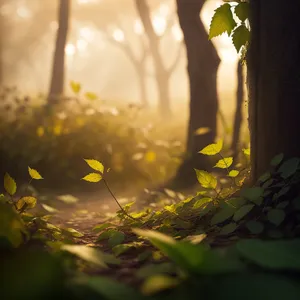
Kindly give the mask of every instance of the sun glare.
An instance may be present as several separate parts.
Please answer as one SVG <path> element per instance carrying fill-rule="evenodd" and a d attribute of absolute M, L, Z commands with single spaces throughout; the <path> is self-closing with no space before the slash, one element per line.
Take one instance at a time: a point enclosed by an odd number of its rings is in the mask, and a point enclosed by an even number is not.
<path fill-rule="evenodd" d="M 160 16 L 154 16 L 152 20 L 153 26 L 155 31 L 157 35 L 162 36 L 164 33 L 166 29 L 166 24 L 167 26 L 166 19 L 164 17 Z"/>
<path fill-rule="evenodd" d="M 68 43 L 65 48 L 65 53 L 69 56 L 73 56 L 76 52 L 76 46 L 74 44 L 70 43 Z"/>
<path fill-rule="evenodd" d="M 119 42 L 123 42 L 125 39 L 124 32 L 120 29 L 115 29 L 113 33 L 113 37 L 115 41 Z"/>

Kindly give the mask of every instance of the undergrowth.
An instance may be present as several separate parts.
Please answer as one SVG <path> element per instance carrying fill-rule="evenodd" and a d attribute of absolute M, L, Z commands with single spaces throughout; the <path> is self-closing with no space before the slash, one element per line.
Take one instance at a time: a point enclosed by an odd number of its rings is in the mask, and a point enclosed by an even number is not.
<path fill-rule="evenodd" d="M 299 299 L 300 293 L 299 275 L 300 267 L 299 213 L 300 209 L 299 182 L 300 158 L 285 159 L 281 153 L 272 160 L 270 170 L 262 175 L 254 187 L 243 186 L 249 172 L 238 166 L 233 167 L 233 159 L 222 155 L 222 140 L 203 148 L 199 155 L 219 156 L 219 160 L 214 167 L 228 171 L 226 177 L 219 179 L 211 173 L 201 170 L 194 170 L 201 187 L 196 195 L 186 198 L 182 194 L 169 190 L 165 190 L 169 203 L 160 207 L 151 204 L 140 211 L 132 211 L 134 202 L 122 206 L 111 189 L 107 177 L 110 170 L 97 159 L 85 159 L 86 164 L 93 170 L 81 179 L 95 183 L 102 180 L 120 208 L 116 214 L 105 219 L 88 233 L 91 239 L 89 245 L 81 242 L 86 234 L 72 228 L 59 227 L 50 221 L 56 211 L 47 206 L 47 215 L 39 212 L 30 214 L 29 210 L 38 205 L 37 198 L 31 195 L 16 197 L 17 183 L 7 172 L 4 178 L 5 193 L 0 197 L 0 225 L 2 269 L 2 294 L 8 299 L 109 299 L 114 300 L 127 298 L 138 299 L 197 299 L 200 295 L 209 299 Z M 42 175 L 35 169 L 28 167 L 29 182 L 43 179 Z M 245 155 L 249 155 L 249 149 L 244 149 Z"/>

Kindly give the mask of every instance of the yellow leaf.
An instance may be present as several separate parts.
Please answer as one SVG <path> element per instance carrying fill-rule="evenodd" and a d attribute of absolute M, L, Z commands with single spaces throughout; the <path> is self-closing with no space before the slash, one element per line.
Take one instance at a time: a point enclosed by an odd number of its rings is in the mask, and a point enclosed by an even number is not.
<path fill-rule="evenodd" d="M 147 162 L 154 162 L 156 159 L 156 153 L 152 151 L 148 151 L 145 155 L 145 158 Z"/>
<path fill-rule="evenodd" d="M 98 98 L 96 94 L 91 92 L 86 92 L 85 96 L 87 99 L 92 101 L 97 99 Z"/>
<path fill-rule="evenodd" d="M 102 178 L 101 174 L 97 173 L 89 173 L 89 174 L 82 178 L 82 180 L 85 180 L 86 181 L 95 183 L 100 181 Z"/>
<path fill-rule="evenodd" d="M 16 205 L 19 210 L 21 210 L 24 206 L 26 203 L 26 208 L 34 208 L 36 206 L 37 200 L 35 197 L 28 196 L 20 198 L 17 202 Z"/>
<path fill-rule="evenodd" d="M 56 137 L 57 136 L 61 135 L 62 131 L 62 126 L 59 124 L 57 124 L 57 125 L 53 127 L 53 133 Z"/>
<path fill-rule="evenodd" d="M 220 159 L 214 167 L 224 169 L 228 168 L 232 165 L 233 161 L 233 157 L 228 157 Z"/>
<path fill-rule="evenodd" d="M 104 167 L 102 163 L 97 160 L 93 159 L 84 159 L 89 166 L 93 169 L 102 173 L 102 175 L 104 171 Z"/>
<path fill-rule="evenodd" d="M 5 173 L 4 180 L 4 187 L 7 193 L 12 196 L 16 193 L 17 187 L 17 185 L 14 179 L 7 173 Z"/>
<path fill-rule="evenodd" d="M 29 167 L 28 166 L 28 171 L 31 178 L 36 180 L 40 180 L 44 178 L 39 174 L 39 173 L 38 171 Z"/>
<path fill-rule="evenodd" d="M 41 126 L 37 128 L 36 132 L 37 136 L 41 137 L 44 136 L 45 131 L 43 127 L 41 127 Z"/>
<path fill-rule="evenodd" d="M 228 175 L 228 176 L 233 178 L 238 176 L 239 175 L 239 171 L 237 170 L 231 170 Z"/>
<path fill-rule="evenodd" d="M 201 185 L 202 187 L 207 188 L 215 189 L 217 185 L 217 181 L 216 177 L 209 173 L 205 171 L 201 170 L 199 170 L 195 169 L 196 174 L 198 181 Z"/>
<path fill-rule="evenodd" d="M 250 156 L 250 148 L 246 148 L 248 149 L 243 149 L 243 152 L 246 156 Z"/>
<path fill-rule="evenodd" d="M 197 129 L 194 133 L 194 135 L 203 135 L 211 131 L 212 130 L 208 127 L 201 127 Z"/>
<path fill-rule="evenodd" d="M 217 143 L 213 144 L 211 144 L 207 146 L 200 151 L 198 152 L 205 155 L 215 155 L 217 154 L 222 150 L 223 146 L 223 140 L 220 139 Z"/>
<path fill-rule="evenodd" d="M 79 93 L 81 90 L 81 84 L 77 82 L 73 81 L 71 81 L 70 84 L 70 86 L 72 90 L 75 94 L 79 94 Z"/>

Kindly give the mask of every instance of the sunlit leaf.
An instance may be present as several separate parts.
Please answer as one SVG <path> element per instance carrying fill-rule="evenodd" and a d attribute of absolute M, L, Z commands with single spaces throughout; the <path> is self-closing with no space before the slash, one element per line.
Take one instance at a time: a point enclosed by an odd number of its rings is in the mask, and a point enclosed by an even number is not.
<path fill-rule="evenodd" d="M 201 185 L 202 187 L 207 188 L 215 189 L 217 185 L 217 181 L 216 177 L 209 173 L 205 171 L 201 170 L 199 170 L 195 169 L 196 174 L 198 181 Z"/>
<path fill-rule="evenodd" d="M 156 153 L 152 151 L 147 151 L 149 152 L 146 152 L 145 156 L 145 160 L 148 162 L 150 162 L 150 163 L 155 161 L 156 159 Z"/>
<path fill-rule="evenodd" d="M 20 210 L 25 206 L 23 205 L 26 205 L 26 208 L 30 209 L 35 207 L 37 202 L 37 199 L 34 197 L 28 196 L 20 198 L 17 202 L 16 205 L 19 211 Z"/>
<path fill-rule="evenodd" d="M 200 127 L 202 128 L 198 128 L 194 133 L 194 135 L 202 135 L 206 134 L 212 130 L 208 127 Z"/>
<path fill-rule="evenodd" d="M 250 148 L 245 148 L 247 149 L 243 149 L 243 152 L 246 156 L 250 156 Z"/>
<path fill-rule="evenodd" d="M 5 173 L 4 178 L 4 188 L 9 195 L 13 196 L 16 192 L 17 189 L 17 185 L 14 179 L 7 173 Z"/>
<path fill-rule="evenodd" d="M 243 24 L 241 24 L 241 25 L 234 29 L 233 33 L 232 34 L 232 39 L 233 45 L 234 45 L 237 52 L 239 52 L 242 47 L 247 45 L 248 41 L 249 43 L 250 36 L 250 32 L 247 27 Z"/>
<path fill-rule="evenodd" d="M 57 213 L 58 211 L 58 210 L 50 206 L 45 204 L 41 204 L 42 207 L 47 211 L 51 213 Z"/>
<path fill-rule="evenodd" d="M 207 146 L 200 151 L 198 152 L 205 155 L 215 155 L 217 154 L 222 150 L 223 146 L 223 140 L 220 139 L 217 143 L 211 144 Z"/>
<path fill-rule="evenodd" d="M 100 181 L 101 181 L 102 177 L 101 174 L 97 173 L 89 173 L 89 174 L 82 178 L 82 180 L 84 180 L 88 182 L 96 183 Z"/>
<path fill-rule="evenodd" d="M 100 161 L 93 159 L 84 159 L 89 166 L 93 169 L 97 171 L 98 171 L 103 174 L 104 170 L 104 166 Z"/>
<path fill-rule="evenodd" d="M 70 84 L 70 86 L 72 90 L 76 95 L 80 93 L 81 89 L 81 84 L 77 82 L 73 81 L 71 81 Z"/>
<path fill-rule="evenodd" d="M 142 293 L 146 295 L 152 295 L 165 290 L 173 288 L 178 285 L 180 281 L 177 279 L 173 277 L 165 275 L 154 275 L 147 278 L 142 285 L 141 288 Z"/>
<path fill-rule="evenodd" d="M 125 239 L 125 234 L 123 232 L 119 231 L 115 231 L 109 238 L 108 243 L 110 247 L 113 247 L 122 243 Z"/>
<path fill-rule="evenodd" d="M 133 248 L 134 248 L 134 245 L 132 244 L 119 244 L 115 246 L 112 249 L 113 253 L 117 256 L 118 256 L 128 251 Z"/>
<path fill-rule="evenodd" d="M 29 167 L 28 166 L 28 171 L 31 178 L 36 180 L 40 180 L 43 179 L 43 178 L 38 171 Z"/>
<path fill-rule="evenodd" d="M 110 223 L 104 223 L 102 224 L 101 224 L 94 226 L 92 230 L 96 232 L 99 232 L 110 227 L 114 227 L 116 226 Z"/>
<path fill-rule="evenodd" d="M 66 228 L 68 229 L 64 229 L 74 237 L 83 237 L 84 235 L 84 234 L 72 228 Z"/>
<path fill-rule="evenodd" d="M 98 96 L 94 93 L 90 92 L 86 92 L 85 95 L 85 96 L 88 100 L 93 101 L 98 99 Z"/>
<path fill-rule="evenodd" d="M 232 165 L 233 161 L 233 157 L 225 157 L 227 158 L 223 158 L 218 161 L 214 167 L 224 169 L 228 168 Z"/>
<path fill-rule="evenodd" d="M 236 24 L 233 17 L 230 4 L 225 3 L 217 8 L 212 18 L 209 30 L 209 39 L 211 39 L 220 35 L 226 32 L 229 36 L 231 32 L 231 31 L 235 28 Z"/>
<path fill-rule="evenodd" d="M 239 171 L 237 170 L 231 170 L 228 175 L 230 177 L 234 178 L 238 176 L 239 175 Z"/>
<path fill-rule="evenodd" d="M 212 201 L 212 198 L 208 197 L 204 197 L 204 198 L 199 199 L 194 203 L 193 208 L 195 209 L 199 208 L 204 205 Z"/>

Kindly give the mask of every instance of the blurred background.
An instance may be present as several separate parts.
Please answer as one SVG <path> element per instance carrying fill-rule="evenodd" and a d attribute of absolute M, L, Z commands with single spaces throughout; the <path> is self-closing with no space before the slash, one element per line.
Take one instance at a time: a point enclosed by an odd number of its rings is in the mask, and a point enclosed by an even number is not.
<path fill-rule="evenodd" d="M 135 185 L 142 187 L 164 181 L 175 173 L 183 158 L 189 112 L 189 83 L 186 69 L 187 61 L 183 34 L 178 21 L 176 0 L 147 0 L 149 10 L 141 14 L 134 0 L 0 0 L 0 83 L 2 87 L 0 95 L 0 134 L 1 174 L 8 171 L 21 181 L 26 180 L 28 165 L 37 168 L 48 180 L 40 184 L 52 188 L 65 188 L 76 185 L 87 170 L 83 158 L 96 158 L 112 169 L 111 180 L 126 186 L 133 180 Z M 228 150 L 232 139 L 237 99 L 238 77 L 237 67 L 239 57 L 229 37 L 222 35 L 212 41 L 221 60 L 218 70 L 217 87 L 219 102 L 218 133 L 228 144 Z M 214 10 L 220 5 L 220 1 L 206 0 L 201 11 L 201 19 L 207 32 Z M 157 62 L 161 62 L 161 67 L 167 75 L 164 89 L 168 98 L 168 107 L 160 104 L 160 87 L 157 81 Z M 241 129 L 242 143 L 248 144 L 247 128 L 243 122 Z M 245 118 L 247 97 L 243 93 L 241 110 Z M 145 27 L 145 21 L 150 20 L 152 31 Z M 151 43 L 151 34 L 159 43 Z M 155 48 L 155 44 L 159 48 L 155 56 Z M 49 104 L 53 100 L 55 109 Z M 245 85 L 245 78 L 239 83 Z M 162 117 L 167 112 L 169 117 Z"/>

